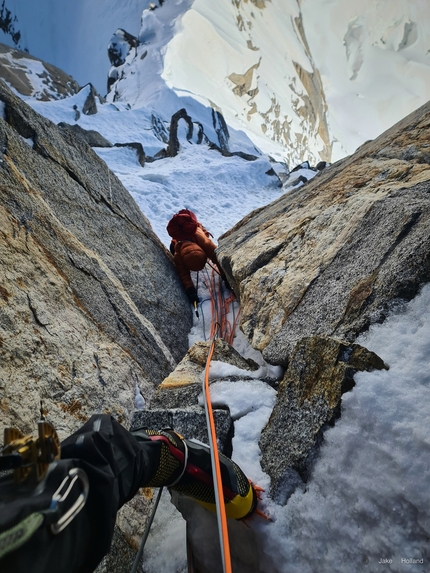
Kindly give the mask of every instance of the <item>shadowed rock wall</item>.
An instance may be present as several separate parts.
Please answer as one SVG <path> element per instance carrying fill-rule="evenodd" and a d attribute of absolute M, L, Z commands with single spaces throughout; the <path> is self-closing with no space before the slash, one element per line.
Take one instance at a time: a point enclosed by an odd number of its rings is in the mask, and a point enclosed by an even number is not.
<path fill-rule="evenodd" d="M 145 398 L 150 398 L 154 388 L 168 375 L 187 350 L 187 336 L 192 320 L 188 302 L 174 270 L 170 255 L 153 232 L 149 223 L 120 182 L 85 142 L 40 116 L 15 96 L 0 81 L 0 98 L 4 119 L 0 119 L 0 402 L 2 425 L 14 424 L 24 431 L 34 430 L 41 402 L 48 420 L 52 421 L 62 437 L 95 412 L 111 412 L 127 426 L 135 406 L 135 392 L 138 387 Z"/>

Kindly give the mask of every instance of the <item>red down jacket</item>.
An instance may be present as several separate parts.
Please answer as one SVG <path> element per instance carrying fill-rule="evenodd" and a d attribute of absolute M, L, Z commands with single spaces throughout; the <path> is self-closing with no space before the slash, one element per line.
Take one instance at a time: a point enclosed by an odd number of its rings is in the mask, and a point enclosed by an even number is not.
<path fill-rule="evenodd" d="M 183 285 L 186 290 L 194 286 L 191 276 L 190 271 L 198 271 L 203 269 L 208 259 L 218 266 L 222 278 L 225 275 L 219 266 L 215 254 L 216 244 L 210 239 L 209 234 L 199 222 L 195 232 L 189 239 L 181 241 L 172 240 L 171 248 L 173 252 L 175 265 L 179 276 Z"/>
<path fill-rule="evenodd" d="M 182 209 L 171 218 L 167 226 L 167 230 L 172 239 L 170 247 L 178 274 L 191 302 L 197 301 L 197 294 L 191 276 L 190 272 L 203 270 L 208 258 L 218 267 L 221 277 L 225 279 L 225 275 L 218 264 L 215 252 L 216 246 L 210 238 L 212 235 L 198 222 L 197 217 L 193 212 L 188 209 Z"/>

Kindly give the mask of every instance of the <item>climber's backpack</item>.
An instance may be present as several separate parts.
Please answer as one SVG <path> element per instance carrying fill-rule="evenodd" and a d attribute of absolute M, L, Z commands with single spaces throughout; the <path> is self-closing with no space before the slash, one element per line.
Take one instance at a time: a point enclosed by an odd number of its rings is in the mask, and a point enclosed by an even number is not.
<path fill-rule="evenodd" d="M 168 234 L 177 241 L 183 241 L 192 237 L 195 233 L 199 224 L 196 215 L 191 211 L 187 209 L 182 209 L 172 217 L 167 226 Z"/>

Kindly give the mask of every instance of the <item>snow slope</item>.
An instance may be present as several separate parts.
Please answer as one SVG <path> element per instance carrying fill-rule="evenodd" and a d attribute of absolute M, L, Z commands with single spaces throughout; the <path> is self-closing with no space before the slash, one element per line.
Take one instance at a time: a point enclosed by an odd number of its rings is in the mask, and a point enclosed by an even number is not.
<path fill-rule="evenodd" d="M 293 164 L 309 158 L 314 164 L 321 159 L 333 161 L 353 152 L 363 142 L 376 136 L 426 101 L 430 93 L 430 3 L 426 0 L 275 0 L 166 0 L 154 0 L 155 10 L 148 10 L 149 0 L 106 0 L 95 2 L 64 0 L 59 4 L 44 0 L 5 0 L 2 17 L 7 9 L 14 18 L 12 30 L 22 32 L 18 47 L 55 64 L 74 76 L 81 85 L 90 81 L 104 94 L 109 68 L 106 45 L 119 27 L 139 38 L 139 46 L 131 50 L 125 63 L 114 72 L 118 79 L 109 97 L 135 107 L 153 108 L 159 114 L 170 115 L 182 107 L 192 107 L 198 117 L 212 108 L 219 109 L 231 127 L 246 131 L 258 147 Z M 11 34 L 0 32 L 0 40 L 14 45 Z"/>
<path fill-rule="evenodd" d="M 280 188 L 278 178 L 266 173 L 274 166 L 264 154 L 254 161 L 248 161 L 237 156 L 225 157 L 205 144 L 197 145 L 181 136 L 181 150 L 177 157 L 160 160 L 140 166 L 134 149 L 124 147 L 96 148 L 98 154 L 121 180 L 134 198 L 144 214 L 148 217 L 154 230 L 167 247 L 171 243 L 165 227 L 173 214 L 183 208 L 191 208 L 216 238 L 226 231 L 251 211 L 269 203 L 279 197 L 289 187 Z M 88 116 L 81 114 L 77 123 L 85 129 L 97 131 L 113 143 L 141 142 L 147 155 L 154 155 L 167 145 L 155 136 L 152 126 L 152 113 L 144 108 L 130 109 L 120 104 L 98 105 L 98 114 Z M 90 89 L 86 88 L 78 94 L 63 100 L 47 102 L 37 101 L 31 98 L 24 98 L 35 110 L 56 123 L 62 122 L 75 123 L 75 106 L 81 110 Z M 256 152 L 253 144 L 242 134 L 232 132 L 232 147 L 248 153 Z M 301 175 L 308 179 L 316 175 L 315 171 L 305 169 L 290 174 L 291 184 L 302 185 L 296 179 Z"/>

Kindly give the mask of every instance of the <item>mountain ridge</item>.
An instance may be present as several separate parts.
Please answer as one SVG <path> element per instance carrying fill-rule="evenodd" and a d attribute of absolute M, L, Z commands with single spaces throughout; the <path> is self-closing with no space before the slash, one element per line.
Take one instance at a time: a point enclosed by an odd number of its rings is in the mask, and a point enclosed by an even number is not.
<path fill-rule="evenodd" d="M 81 84 L 92 81 L 100 93 L 104 94 L 109 68 L 105 51 L 119 27 L 138 39 L 139 44 L 127 55 L 125 65 L 121 65 L 110 96 L 134 107 L 148 104 L 169 117 L 180 108 L 187 107 L 186 97 L 220 110 L 231 128 L 245 130 L 259 148 L 292 164 L 308 159 L 315 164 L 320 160 L 333 161 L 353 152 L 362 142 L 373 138 L 426 101 L 430 80 L 430 6 L 420 0 L 391 2 L 366 0 L 358 6 L 345 0 L 333 0 L 322 4 L 314 1 L 283 0 L 279 3 L 220 0 L 215 11 L 208 0 L 156 1 L 141 0 L 131 11 L 129 3 L 112 0 L 100 14 L 95 6 L 85 11 L 73 9 L 71 0 L 66 1 L 64 14 L 47 12 L 45 3 L 41 5 L 40 15 L 35 15 L 27 0 L 8 0 L 4 6 L 13 21 L 13 31 L 0 32 L 5 42 L 45 58 L 49 51 L 55 59 L 54 64 L 72 72 Z M 81 22 L 86 30 L 97 23 L 104 45 L 91 34 L 70 45 L 70 54 L 66 57 L 65 48 L 60 41 L 60 50 L 52 51 L 52 45 L 59 40 L 55 21 L 60 24 L 68 16 L 71 38 Z M 20 47 L 12 41 L 19 31 Z M 44 41 L 39 33 L 44 25 Z"/>

